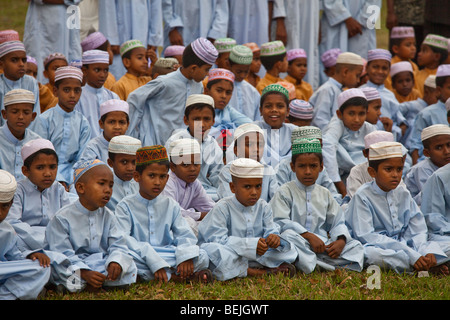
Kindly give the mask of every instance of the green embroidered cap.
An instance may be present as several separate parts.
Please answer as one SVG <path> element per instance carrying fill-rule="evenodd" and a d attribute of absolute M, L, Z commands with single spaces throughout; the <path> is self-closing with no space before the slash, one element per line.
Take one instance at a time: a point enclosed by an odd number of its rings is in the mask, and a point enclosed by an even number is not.
<path fill-rule="evenodd" d="M 249 65 L 252 63 L 253 57 L 253 53 L 251 49 L 246 46 L 242 45 L 237 45 L 232 48 L 230 53 L 229 60 L 237 64 L 245 65 Z"/>
<path fill-rule="evenodd" d="M 270 84 L 263 89 L 262 92 L 261 96 L 265 95 L 266 93 L 273 92 L 279 92 L 283 94 L 289 99 L 289 91 L 283 86 L 279 84 Z"/>
<path fill-rule="evenodd" d="M 292 144 L 292 155 L 307 153 L 322 153 L 322 148 L 319 140 L 317 139 L 307 139 L 304 138 L 300 139 L 295 139 Z"/>
<path fill-rule="evenodd" d="M 133 49 L 138 48 L 140 47 L 145 48 L 145 47 L 140 40 L 133 39 L 125 42 L 120 46 L 120 55 L 122 56 L 127 52 Z"/>
<path fill-rule="evenodd" d="M 270 56 L 279 55 L 287 52 L 284 45 L 282 41 L 276 40 L 278 41 L 273 41 L 265 43 L 261 45 L 261 56 Z"/>

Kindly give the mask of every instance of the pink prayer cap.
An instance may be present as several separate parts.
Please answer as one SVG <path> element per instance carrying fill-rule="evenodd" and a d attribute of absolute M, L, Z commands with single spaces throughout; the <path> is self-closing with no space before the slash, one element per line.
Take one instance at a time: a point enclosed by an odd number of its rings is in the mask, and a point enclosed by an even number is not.
<path fill-rule="evenodd" d="M 19 51 L 26 52 L 24 45 L 21 41 L 13 40 L 15 41 L 7 41 L 0 44 L 0 58 L 12 52 Z"/>
<path fill-rule="evenodd" d="M 411 63 L 407 61 L 402 61 L 392 65 L 390 71 L 390 76 L 393 77 L 397 74 L 401 72 L 409 72 L 413 73 L 413 69 Z"/>
<path fill-rule="evenodd" d="M 23 161 L 24 161 L 30 156 L 40 150 L 45 149 L 50 149 L 54 151 L 55 151 L 55 149 L 53 145 L 50 141 L 46 139 L 38 138 L 39 139 L 32 140 L 23 145 L 22 149 L 21 150 L 21 156 Z"/>
<path fill-rule="evenodd" d="M 326 51 L 322 54 L 321 58 L 322 64 L 323 62 L 324 67 L 331 67 L 336 65 L 337 57 L 342 53 L 340 49 L 338 48 L 334 48 Z"/>
<path fill-rule="evenodd" d="M 444 64 L 439 66 L 436 73 L 436 77 L 445 77 L 450 76 L 450 64 Z"/>
<path fill-rule="evenodd" d="M 36 65 L 37 67 L 37 62 L 35 58 L 30 56 L 27 56 L 27 63 L 32 63 Z"/>
<path fill-rule="evenodd" d="M 415 34 L 414 29 L 413 27 L 403 26 L 396 26 L 391 29 L 390 39 L 394 39 L 411 38 L 415 38 Z"/>
<path fill-rule="evenodd" d="M 66 67 L 61 67 L 56 70 L 55 73 L 55 82 L 67 78 L 73 78 L 78 79 L 81 83 L 83 80 L 83 75 L 82 70 L 78 68 L 73 66 L 64 66 Z"/>
<path fill-rule="evenodd" d="M 260 51 L 260 49 L 258 45 L 254 42 L 248 42 L 250 43 L 245 43 L 244 46 L 246 46 L 251 49 L 253 53 L 259 51 Z"/>
<path fill-rule="evenodd" d="M 185 47 L 181 45 L 170 45 L 172 46 L 168 46 L 164 51 L 164 57 L 171 57 L 179 55 L 183 55 L 183 54 Z"/>
<path fill-rule="evenodd" d="M 368 51 L 367 60 L 369 62 L 375 60 L 387 60 L 387 61 L 391 62 L 392 57 L 391 53 L 387 50 L 383 49 L 374 49 Z"/>
<path fill-rule="evenodd" d="M 123 100 L 117 99 L 111 99 L 106 101 L 100 105 L 100 117 L 101 117 L 107 113 L 115 111 L 121 111 L 127 113 L 125 114 L 129 114 L 129 106 L 127 102 Z"/>
<path fill-rule="evenodd" d="M 342 92 L 339 94 L 337 99 L 338 101 L 338 108 L 339 108 L 347 101 L 352 98 L 359 97 L 363 98 L 367 100 L 366 96 L 365 95 L 361 89 L 357 88 L 352 88 Z"/>
<path fill-rule="evenodd" d="M 292 100 L 296 98 L 296 92 L 295 85 L 290 82 L 286 81 L 279 81 L 275 84 L 278 84 L 282 86 L 288 90 L 289 96 L 289 100 Z"/>
<path fill-rule="evenodd" d="M 217 59 L 219 54 L 217 50 L 214 46 L 210 41 L 203 37 L 200 37 L 192 42 L 191 45 L 193 51 L 197 57 L 206 63 L 212 65 L 214 65 Z"/>
<path fill-rule="evenodd" d="M 307 58 L 307 54 L 306 54 L 305 50 L 300 48 L 301 49 L 292 49 L 287 51 L 287 60 L 290 61 L 291 61 L 298 58 Z"/>
<path fill-rule="evenodd" d="M 379 99 L 381 99 L 381 97 L 377 89 L 372 87 L 364 87 L 360 90 L 365 94 L 367 101 L 371 101 Z"/>
<path fill-rule="evenodd" d="M 385 141 L 388 142 L 394 142 L 394 138 L 393 133 L 382 130 L 379 130 L 371 132 L 364 137 L 365 149 L 368 149 L 372 144 Z"/>
<path fill-rule="evenodd" d="M 230 81 L 234 83 L 235 77 L 234 73 L 226 69 L 220 68 L 213 68 L 215 69 L 210 69 L 208 76 L 208 81 L 214 81 L 212 80 L 222 79 Z"/>
<path fill-rule="evenodd" d="M 100 50 L 90 50 L 83 52 L 82 59 L 82 61 L 83 65 L 88 64 L 92 64 L 99 63 L 108 64 L 109 66 L 109 56 L 108 52 Z"/>
<path fill-rule="evenodd" d="M 313 109 L 312 105 L 308 102 L 303 100 L 297 99 L 295 99 L 290 102 L 289 107 L 289 115 L 295 118 L 309 120 L 313 118 Z"/>
<path fill-rule="evenodd" d="M 107 41 L 107 39 L 102 33 L 97 31 L 88 35 L 81 43 L 82 51 L 84 52 L 90 50 L 96 49 L 102 45 Z"/>
<path fill-rule="evenodd" d="M 1 30 L 0 33 L 0 43 L 3 43 L 9 41 L 20 41 L 19 34 L 17 31 L 13 30 L 9 29 L 11 30 Z"/>

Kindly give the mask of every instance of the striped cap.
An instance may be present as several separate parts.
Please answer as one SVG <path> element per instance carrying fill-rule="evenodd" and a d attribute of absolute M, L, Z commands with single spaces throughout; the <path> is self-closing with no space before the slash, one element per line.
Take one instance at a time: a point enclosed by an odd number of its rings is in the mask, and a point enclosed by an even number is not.
<path fill-rule="evenodd" d="M 218 57 L 218 51 L 210 41 L 203 37 L 200 37 L 192 42 L 191 45 L 193 51 L 196 56 L 207 64 L 214 65 Z"/>
<path fill-rule="evenodd" d="M 79 80 L 81 83 L 83 80 L 83 75 L 82 71 L 78 68 L 73 66 L 64 66 L 66 67 L 61 67 L 56 70 L 55 73 L 55 82 L 66 78 L 73 78 Z"/>
<path fill-rule="evenodd" d="M 364 94 L 367 100 L 367 101 L 371 101 L 381 99 L 381 97 L 378 90 L 376 88 L 370 87 L 362 87 L 361 90 Z"/>
<path fill-rule="evenodd" d="M 311 120 L 313 117 L 313 110 L 314 110 L 312 106 L 309 102 L 299 99 L 295 99 L 290 102 L 289 107 L 289 115 L 295 118 L 300 119 Z"/>
<path fill-rule="evenodd" d="M 367 60 L 369 62 L 375 60 L 386 60 L 390 62 L 391 62 L 392 56 L 390 52 L 388 50 L 384 49 L 374 49 L 368 51 Z"/>
<path fill-rule="evenodd" d="M 7 41 L 0 44 L 0 58 L 12 52 L 19 51 L 27 52 L 26 51 L 24 45 L 21 41 L 14 40 L 16 41 Z"/>
<path fill-rule="evenodd" d="M 385 159 L 403 157 L 403 149 L 401 143 L 395 142 L 384 141 L 376 143 L 370 145 L 369 150 L 369 160 L 381 160 Z"/>
<path fill-rule="evenodd" d="M 82 57 L 82 61 L 83 65 L 94 64 L 99 63 L 108 64 L 109 66 L 109 56 L 108 52 L 99 50 L 88 50 L 83 53 Z"/>
<path fill-rule="evenodd" d="M 3 102 L 5 107 L 13 104 L 26 103 L 33 104 L 33 106 L 36 102 L 34 93 L 28 90 L 22 89 L 13 89 L 5 94 L 4 97 Z"/>

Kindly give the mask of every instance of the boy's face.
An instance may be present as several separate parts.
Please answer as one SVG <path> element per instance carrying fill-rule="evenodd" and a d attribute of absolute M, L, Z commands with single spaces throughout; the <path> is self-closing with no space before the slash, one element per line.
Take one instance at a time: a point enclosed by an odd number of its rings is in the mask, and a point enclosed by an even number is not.
<path fill-rule="evenodd" d="M 84 76 L 86 79 L 87 84 L 97 89 L 103 87 L 104 84 L 108 76 L 109 70 L 109 65 L 105 63 L 94 63 L 96 64 L 92 64 L 85 66 L 82 68 Z"/>
<path fill-rule="evenodd" d="M 438 135 L 431 138 L 430 139 L 428 148 L 424 148 L 423 152 L 425 156 L 430 158 L 430 159 L 436 166 L 440 167 L 444 166 L 450 162 L 450 135 Z"/>
<path fill-rule="evenodd" d="M 440 55 L 439 54 L 434 52 L 428 45 L 424 44 L 422 44 L 420 50 L 417 55 L 417 61 L 419 66 L 422 67 L 426 67 L 434 65 L 439 63 L 439 59 Z"/>
<path fill-rule="evenodd" d="M 323 169 L 323 164 L 318 157 L 318 156 L 312 153 L 306 153 L 300 155 L 296 157 L 295 163 L 291 163 L 291 168 L 295 173 L 297 178 L 303 185 L 308 186 L 314 185 L 320 173 Z"/>
<path fill-rule="evenodd" d="M 372 124 L 377 124 L 378 120 L 381 115 L 381 111 L 382 103 L 381 99 L 378 99 L 368 102 L 368 107 L 366 115 L 366 121 Z"/>
<path fill-rule="evenodd" d="M 431 105 L 437 103 L 439 99 L 438 94 L 439 92 L 435 89 L 437 88 L 433 88 L 426 86 L 424 86 L 424 95 L 423 100 L 428 104 L 426 105 Z"/>
<path fill-rule="evenodd" d="M 410 94 L 414 86 L 414 80 L 413 75 L 410 71 L 405 71 L 400 73 L 396 74 L 392 83 L 393 88 L 401 95 L 406 97 Z"/>
<path fill-rule="evenodd" d="M 416 52 L 417 51 L 415 38 L 404 38 L 399 45 L 394 45 L 392 48 L 392 52 L 399 57 L 404 60 L 413 59 L 415 58 Z"/>
<path fill-rule="evenodd" d="M 210 69 L 212 66 L 213 65 L 206 64 L 205 65 L 199 66 L 193 66 L 192 71 L 192 78 L 194 81 L 199 82 L 203 81 L 208 74 Z"/>
<path fill-rule="evenodd" d="M 26 74 L 35 78 L 37 77 L 37 65 L 33 64 L 35 63 L 27 62 L 26 65 Z"/>
<path fill-rule="evenodd" d="M 212 110 L 208 107 L 204 107 L 200 109 L 193 109 L 189 114 L 188 118 L 184 115 L 184 123 L 187 125 L 192 136 L 202 141 L 204 140 L 205 136 L 214 124 L 215 119 Z"/>
<path fill-rule="evenodd" d="M 250 70 L 250 66 L 252 65 L 233 64 L 230 68 L 230 72 L 231 71 L 234 73 L 235 77 L 235 81 L 240 82 L 242 82 L 247 77 Z"/>
<path fill-rule="evenodd" d="M 338 118 L 343 121 L 344 126 L 353 131 L 358 131 L 363 125 L 366 120 L 367 111 L 365 107 L 361 106 L 349 106 L 342 112 L 339 110 L 336 111 Z"/>
<path fill-rule="evenodd" d="M 106 140 L 110 141 L 113 137 L 125 134 L 129 124 L 127 120 L 126 113 L 121 111 L 114 111 L 107 113 L 104 123 L 101 119 L 99 122 L 100 128 L 104 130 L 103 134 Z"/>
<path fill-rule="evenodd" d="M 253 53 L 253 58 L 252 62 L 250 66 L 250 70 L 249 71 L 253 73 L 257 73 L 260 71 L 261 65 L 260 55 L 260 51 L 256 51 L 254 52 Z"/>
<path fill-rule="evenodd" d="M 148 70 L 148 60 L 146 54 L 146 49 L 144 48 L 136 48 L 132 50 L 132 51 L 129 59 L 125 58 L 123 60 L 124 65 L 128 72 L 134 75 L 139 76 L 144 75 Z"/>
<path fill-rule="evenodd" d="M 201 159 L 199 154 L 195 155 L 193 154 L 187 162 L 182 161 L 178 164 L 171 162 L 170 167 L 171 170 L 178 178 L 187 183 L 193 183 L 197 179 L 201 169 Z"/>
<path fill-rule="evenodd" d="M 13 198 L 11 201 L 7 202 L 0 202 L 0 223 L 6 218 L 13 203 Z"/>
<path fill-rule="evenodd" d="M 0 65 L 3 69 L 3 72 L 6 78 L 13 81 L 17 81 L 25 75 L 26 71 L 26 67 L 27 59 L 25 51 L 14 51 L 7 54 L 0 59 Z"/>
<path fill-rule="evenodd" d="M 378 59 L 380 60 L 375 60 L 368 62 L 366 68 L 369 79 L 371 82 L 377 85 L 382 85 L 385 81 L 389 74 L 390 68 L 390 62 L 386 60 Z"/>
<path fill-rule="evenodd" d="M 307 59 L 305 58 L 296 58 L 295 60 L 288 65 L 287 73 L 294 78 L 299 81 L 303 79 L 306 74 L 307 70 Z"/>
<path fill-rule="evenodd" d="M 139 191 L 142 197 L 146 199 L 151 200 L 157 197 L 163 190 L 169 178 L 167 166 L 157 163 L 152 163 L 145 168 L 141 174 L 137 171 L 135 171 L 134 176 L 135 181 L 139 182 L 140 189 Z"/>
<path fill-rule="evenodd" d="M 284 99 L 280 94 L 268 94 L 264 100 L 263 104 L 260 107 L 260 112 L 265 122 L 270 125 L 272 129 L 277 129 L 281 128 L 286 118 L 289 113 L 289 108 Z"/>
<path fill-rule="evenodd" d="M 360 80 L 360 76 L 361 76 L 363 70 L 363 66 L 353 66 L 349 68 L 344 68 L 343 72 L 342 73 L 342 82 L 343 86 L 349 88 L 353 88 L 357 86 Z"/>
<path fill-rule="evenodd" d="M 446 80 L 442 86 L 443 87 L 438 86 L 436 87 L 437 93 L 438 96 L 441 102 L 445 103 L 450 97 L 450 77 L 447 77 Z"/>
<path fill-rule="evenodd" d="M 287 72 L 288 68 L 288 64 L 289 65 L 287 60 L 287 56 L 285 55 L 283 60 L 280 62 L 278 63 L 280 63 L 279 68 L 279 72 L 282 73 Z"/>
<path fill-rule="evenodd" d="M 249 158 L 259 162 L 263 156 L 264 148 L 264 137 L 259 133 L 252 132 L 240 137 L 236 142 L 234 146 L 234 151 L 235 155 L 239 158 Z"/>
<path fill-rule="evenodd" d="M 402 178 L 404 159 L 400 157 L 383 160 L 379 165 L 377 170 L 371 167 L 368 168 L 368 171 L 371 177 L 375 179 L 377 184 L 383 191 L 388 192 L 396 188 L 399 184 Z"/>
<path fill-rule="evenodd" d="M 114 160 L 108 159 L 107 161 L 109 166 L 112 168 L 116 176 L 123 181 L 129 181 L 133 178 L 136 166 L 136 155 L 131 155 L 118 153 L 114 155 Z"/>
<path fill-rule="evenodd" d="M 33 160 L 29 169 L 25 166 L 22 167 L 22 173 L 36 186 L 41 193 L 45 189 L 49 188 L 54 182 L 56 178 L 58 166 L 58 163 L 55 155 L 51 155 L 40 153 Z"/>
<path fill-rule="evenodd" d="M 84 174 L 77 182 L 75 186 L 81 202 L 85 208 L 91 211 L 97 210 L 100 207 L 104 207 L 109 201 L 111 197 L 114 183 L 113 173 L 109 167 L 105 165 L 99 165 L 94 167 Z"/>
<path fill-rule="evenodd" d="M 329 77 L 335 76 L 334 75 L 336 71 L 336 66 L 331 66 L 333 67 L 327 67 L 324 69 L 324 73 Z"/>
<path fill-rule="evenodd" d="M 8 127 L 13 135 L 17 138 L 22 138 L 24 134 L 26 129 L 35 118 L 37 114 L 33 110 L 34 105 L 27 103 L 11 104 L 1 111 L 3 117 L 7 122 Z"/>
<path fill-rule="evenodd" d="M 230 81 L 226 80 L 222 80 L 212 85 L 210 89 L 206 88 L 205 93 L 211 96 L 214 100 L 215 108 L 218 109 L 223 110 L 228 104 L 232 96 L 233 90 L 233 85 Z"/>
<path fill-rule="evenodd" d="M 55 59 L 49 63 L 46 70 L 44 70 L 43 74 L 49 81 L 49 83 L 53 85 L 54 84 L 55 74 L 56 70 L 61 67 L 67 66 L 68 64 L 66 60 L 60 59 Z"/>
<path fill-rule="evenodd" d="M 82 91 L 81 83 L 78 79 L 68 78 L 60 81 L 58 87 L 54 86 L 53 88 L 54 94 L 58 99 L 58 104 L 64 111 L 69 112 L 73 111 L 80 98 Z"/>
<path fill-rule="evenodd" d="M 233 177 L 233 182 L 230 182 L 230 190 L 235 194 L 236 198 L 242 205 L 246 207 L 255 205 L 259 199 L 261 195 L 262 191 L 262 178 L 241 178 Z"/>

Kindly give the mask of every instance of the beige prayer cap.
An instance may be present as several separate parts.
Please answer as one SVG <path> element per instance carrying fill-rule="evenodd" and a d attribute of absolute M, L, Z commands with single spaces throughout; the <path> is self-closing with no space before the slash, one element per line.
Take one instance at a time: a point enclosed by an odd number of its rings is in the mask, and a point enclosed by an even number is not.
<path fill-rule="evenodd" d="M 362 57 L 354 53 L 350 52 L 343 52 L 337 57 L 336 64 L 350 64 L 363 66 L 364 64 Z"/>
<path fill-rule="evenodd" d="M 429 75 L 426 79 L 424 83 L 425 86 L 432 88 L 436 88 L 436 75 Z"/>
<path fill-rule="evenodd" d="M 142 144 L 140 140 L 130 136 L 124 135 L 120 135 L 112 138 L 111 139 L 108 146 L 108 152 L 116 154 L 120 154 L 135 155 L 137 150 L 142 147 Z"/>
<path fill-rule="evenodd" d="M 421 141 L 424 141 L 435 136 L 440 135 L 450 135 L 450 128 L 448 125 L 442 124 L 436 124 L 430 126 L 423 129 L 421 133 Z"/>
<path fill-rule="evenodd" d="M 6 171 L 0 169 L 0 203 L 6 203 L 10 202 L 13 198 L 16 190 L 17 188 L 17 184 L 16 180 L 13 175 Z"/>
<path fill-rule="evenodd" d="M 202 103 L 200 104 L 206 104 L 212 106 L 214 109 L 214 100 L 211 96 L 203 94 L 193 94 L 187 97 L 185 108 L 189 107 L 190 105 Z"/>
<path fill-rule="evenodd" d="M 395 142 L 383 141 L 370 145 L 369 152 L 369 161 L 376 160 L 380 160 L 392 158 L 403 157 L 403 147 L 401 143 Z"/>
<path fill-rule="evenodd" d="M 35 98 L 34 93 L 28 90 L 22 89 L 13 89 L 5 94 L 3 102 L 5 107 L 12 104 L 27 103 L 35 105 Z"/>
<path fill-rule="evenodd" d="M 230 170 L 231 175 L 238 178 L 263 178 L 264 174 L 264 166 L 259 162 L 255 160 L 248 158 L 238 158 L 231 163 Z"/>

